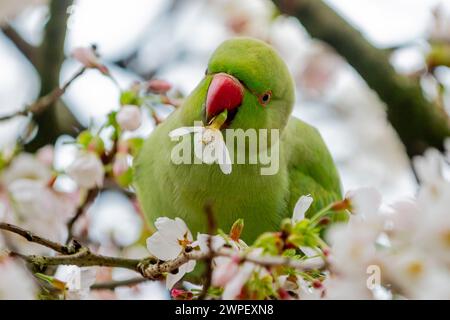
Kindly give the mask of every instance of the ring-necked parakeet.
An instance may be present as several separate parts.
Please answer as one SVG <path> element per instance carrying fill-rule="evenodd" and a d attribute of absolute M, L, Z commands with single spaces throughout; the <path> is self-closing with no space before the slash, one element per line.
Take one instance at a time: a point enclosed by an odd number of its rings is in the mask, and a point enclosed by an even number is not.
<path fill-rule="evenodd" d="M 213 211 L 219 227 L 227 231 L 238 218 L 244 218 L 245 226 L 242 238 L 247 241 L 252 241 L 263 232 L 277 230 L 282 219 L 292 216 L 293 208 L 301 195 L 311 194 L 314 201 L 307 214 L 317 210 L 333 201 L 341 199 L 340 179 L 331 156 L 318 131 L 304 122 L 290 116 L 295 98 L 293 80 L 286 65 L 272 47 L 261 41 L 248 38 L 238 38 L 226 41 L 217 48 L 210 59 L 204 78 L 186 99 L 181 107 L 175 111 L 155 129 L 146 141 L 135 163 L 135 182 L 138 198 L 150 223 L 162 216 L 183 218 L 193 232 L 206 232 L 207 226 L 204 210 L 205 203 L 212 202 Z M 280 129 L 280 153 L 278 173 L 271 175 L 261 175 L 261 164 L 233 164 L 231 174 L 225 174 L 221 171 L 218 164 L 174 164 L 171 158 L 172 151 L 177 142 L 170 139 L 169 132 L 181 127 L 192 127 L 195 120 L 205 123 L 226 109 L 228 111 L 226 121 L 220 129 Z"/>

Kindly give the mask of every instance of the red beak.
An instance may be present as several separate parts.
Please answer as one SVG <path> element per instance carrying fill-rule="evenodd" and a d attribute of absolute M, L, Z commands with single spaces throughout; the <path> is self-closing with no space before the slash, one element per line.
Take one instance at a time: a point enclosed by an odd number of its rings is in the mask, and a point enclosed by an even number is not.
<path fill-rule="evenodd" d="M 208 120 L 215 116 L 219 114 L 226 109 L 230 111 L 236 108 L 241 105 L 243 98 L 244 93 L 244 89 L 240 82 L 232 76 L 225 73 L 219 73 L 215 74 L 210 84 L 207 95 L 206 104 L 206 112 Z"/>

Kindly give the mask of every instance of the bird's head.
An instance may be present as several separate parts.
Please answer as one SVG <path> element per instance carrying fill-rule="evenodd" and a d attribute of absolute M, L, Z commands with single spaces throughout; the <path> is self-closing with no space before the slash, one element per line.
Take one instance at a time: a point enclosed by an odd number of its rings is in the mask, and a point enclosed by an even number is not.
<path fill-rule="evenodd" d="M 216 50 L 210 59 L 204 80 L 207 84 L 207 92 L 202 109 L 204 120 L 208 122 L 227 108 L 228 112 L 227 120 L 224 125 L 229 128 L 253 129 L 283 129 L 287 122 L 292 109 L 295 97 L 293 81 L 286 65 L 275 50 L 267 44 L 259 40 L 248 38 L 236 38 L 224 42 Z"/>

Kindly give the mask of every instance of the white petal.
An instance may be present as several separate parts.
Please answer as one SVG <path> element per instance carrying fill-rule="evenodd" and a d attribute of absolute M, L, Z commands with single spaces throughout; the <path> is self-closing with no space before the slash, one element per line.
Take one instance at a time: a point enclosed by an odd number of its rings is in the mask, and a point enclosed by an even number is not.
<path fill-rule="evenodd" d="M 348 192 L 347 197 L 350 198 L 355 213 L 364 216 L 369 216 L 373 214 L 377 214 L 379 209 L 381 205 L 382 198 L 379 192 L 374 188 L 370 187 L 361 188 L 354 191 Z"/>
<path fill-rule="evenodd" d="M 147 239 L 147 247 L 149 252 L 153 255 L 160 259 L 165 261 L 174 259 L 182 252 L 182 247 L 178 243 L 169 241 L 161 236 L 160 232 L 157 232 Z"/>
<path fill-rule="evenodd" d="M 236 299 L 240 293 L 243 287 L 246 283 L 254 271 L 255 265 L 251 263 L 246 262 L 241 267 L 238 272 L 232 280 L 228 282 L 224 289 L 222 296 L 223 300 L 229 300 Z"/>
<path fill-rule="evenodd" d="M 185 235 L 190 232 L 189 231 L 186 225 L 180 218 L 172 219 L 165 217 L 160 217 L 155 221 L 155 226 L 161 234 L 162 237 L 167 239 L 167 241 L 178 242 L 178 240 L 183 240 Z"/>
<path fill-rule="evenodd" d="M 197 243 L 200 248 L 201 253 L 202 252 L 209 252 L 208 239 L 211 235 L 205 234 L 200 234 L 200 232 L 197 236 Z M 226 243 L 225 239 L 221 236 L 216 235 L 218 236 L 211 236 L 211 245 L 212 249 L 215 251 L 219 249 Z"/>
<path fill-rule="evenodd" d="M 175 220 L 176 223 L 179 229 L 179 230 L 183 232 L 183 236 L 187 234 L 187 238 L 189 241 L 193 241 L 193 239 L 192 235 L 185 222 L 180 218 L 176 217 Z"/>
<path fill-rule="evenodd" d="M 88 289 L 95 283 L 96 277 L 96 269 L 94 268 L 81 268 L 81 288 L 84 289 Z"/>
<path fill-rule="evenodd" d="M 295 205 L 292 219 L 294 223 L 298 222 L 304 219 L 306 211 L 308 210 L 310 206 L 313 201 L 313 198 L 309 195 L 305 195 L 307 196 L 301 196 Z"/>
<path fill-rule="evenodd" d="M 204 129 L 201 127 L 182 127 L 175 129 L 170 132 L 169 135 L 170 138 L 180 137 L 181 136 L 186 135 L 193 132 L 200 132 Z"/>
<path fill-rule="evenodd" d="M 324 264 L 323 258 L 319 256 L 320 252 L 318 248 L 316 251 L 316 249 L 309 247 L 302 247 L 304 246 L 300 247 L 301 251 L 309 258 L 305 261 L 307 261 L 308 265 L 312 265 L 311 264 L 315 266 L 315 268 L 319 268 L 323 266 Z"/>
<path fill-rule="evenodd" d="M 190 272 L 194 270 L 196 263 L 196 261 L 192 260 L 179 267 L 179 271 L 175 274 L 169 273 L 166 278 L 166 288 L 170 290 L 178 281 L 182 279 L 185 274 Z"/>
<path fill-rule="evenodd" d="M 432 182 L 437 180 L 441 177 L 442 167 L 442 156 L 438 150 L 434 149 L 428 149 L 423 156 L 417 156 L 413 158 L 413 164 L 416 171 L 418 177 L 421 182 L 427 183 Z"/>

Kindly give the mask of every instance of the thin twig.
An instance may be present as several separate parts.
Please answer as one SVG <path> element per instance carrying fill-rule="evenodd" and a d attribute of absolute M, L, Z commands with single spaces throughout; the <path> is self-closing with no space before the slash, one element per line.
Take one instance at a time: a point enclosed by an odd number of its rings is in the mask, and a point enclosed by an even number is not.
<path fill-rule="evenodd" d="M 114 290 L 115 288 L 127 286 L 128 287 L 132 286 L 148 281 L 148 279 L 141 277 L 137 277 L 128 279 L 125 280 L 109 281 L 97 283 L 91 286 L 91 289 L 96 290 Z"/>
<path fill-rule="evenodd" d="M 86 68 L 83 67 L 77 72 L 60 88 L 56 88 L 48 94 L 40 98 L 36 101 L 30 105 L 26 106 L 24 110 L 20 110 L 11 114 L 2 116 L 0 117 L 0 121 L 3 121 L 11 119 L 17 116 L 25 116 L 29 114 L 36 115 L 44 111 L 48 107 L 58 100 L 65 92 L 70 85 L 80 76 L 85 72 Z"/>
<path fill-rule="evenodd" d="M 71 252 L 68 247 L 52 241 L 41 237 L 37 235 L 30 231 L 26 230 L 14 225 L 6 223 L 0 223 L 0 229 L 12 232 L 21 236 L 28 240 L 28 241 L 36 243 L 49 248 L 57 252 L 64 254 L 67 254 Z"/>
<path fill-rule="evenodd" d="M 36 68 L 37 66 L 37 58 L 38 48 L 33 46 L 23 39 L 21 35 L 10 25 L 7 25 L 3 27 L 2 26 L 1 30 L 17 48 Z"/>
<path fill-rule="evenodd" d="M 72 239 L 73 237 L 73 229 L 76 222 L 83 214 L 86 210 L 89 205 L 94 201 L 97 196 L 99 192 L 99 188 L 89 189 L 86 198 L 83 202 L 78 208 L 74 216 L 68 221 L 67 226 L 68 234 L 66 242 L 67 245 Z"/>

